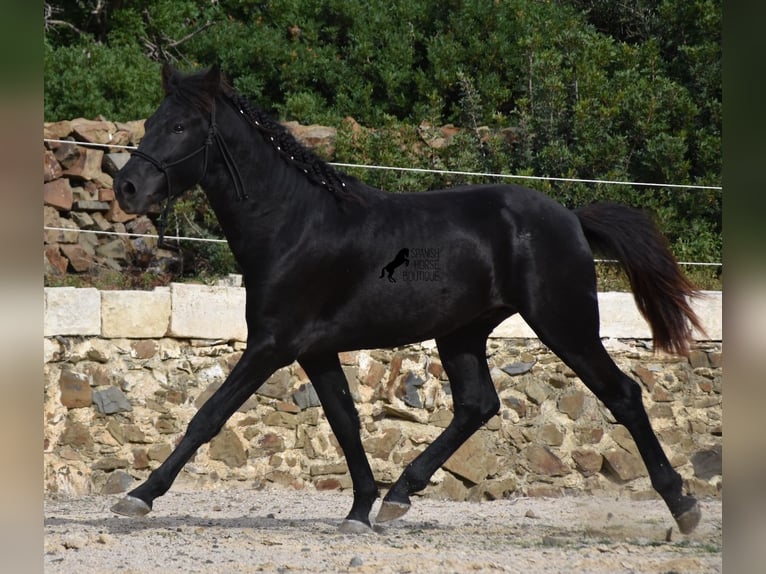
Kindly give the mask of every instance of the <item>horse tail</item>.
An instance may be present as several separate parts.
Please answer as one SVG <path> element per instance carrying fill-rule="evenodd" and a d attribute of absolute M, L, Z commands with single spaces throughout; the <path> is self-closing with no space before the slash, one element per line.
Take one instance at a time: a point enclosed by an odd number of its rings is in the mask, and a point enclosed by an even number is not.
<path fill-rule="evenodd" d="M 614 203 L 597 203 L 574 210 L 593 250 L 615 259 L 622 265 L 628 277 L 638 309 L 647 321 L 652 331 L 654 347 L 672 353 L 688 355 L 693 328 L 705 333 L 698 317 L 691 307 L 690 299 L 702 295 L 683 274 L 669 248 L 666 240 L 648 214 L 641 210 Z"/>

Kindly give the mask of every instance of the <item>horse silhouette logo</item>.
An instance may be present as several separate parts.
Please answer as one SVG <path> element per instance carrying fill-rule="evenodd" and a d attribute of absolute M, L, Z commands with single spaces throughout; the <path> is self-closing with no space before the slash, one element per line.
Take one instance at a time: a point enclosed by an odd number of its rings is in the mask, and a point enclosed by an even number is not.
<path fill-rule="evenodd" d="M 383 278 L 387 273 L 389 282 L 396 282 L 393 276 L 393 274 L 397 267 L 402 265 L 409 266 L 409 248 L 402 248 L 397 254 L 394 259 L 382 268 L 379 278 Z"/>

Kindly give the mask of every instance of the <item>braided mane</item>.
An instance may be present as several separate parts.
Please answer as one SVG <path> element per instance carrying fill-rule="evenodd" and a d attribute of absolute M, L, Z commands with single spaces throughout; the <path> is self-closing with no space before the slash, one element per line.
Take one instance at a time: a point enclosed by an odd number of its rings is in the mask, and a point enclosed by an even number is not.
<path fill-rule="evenodd" d="M 244 97 L 232 90 L 224 91 L 233 105 L 240 110 L 253 127 L 257 130 L 279 151 L 281 156 L 289 163 L 300 169 L 313 181 L 325 187 L 339 200 L 356 199 L 356 195 L 349 188 L 346 183 L 352 179 L 339 172 L 310 149 L 303 145 L 283 126 L 262 110 L 254 106 Z"/>

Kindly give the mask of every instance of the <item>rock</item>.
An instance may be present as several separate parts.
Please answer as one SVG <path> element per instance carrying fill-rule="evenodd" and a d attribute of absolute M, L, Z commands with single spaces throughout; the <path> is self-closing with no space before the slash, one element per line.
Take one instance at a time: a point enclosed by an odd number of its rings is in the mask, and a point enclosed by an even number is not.
<path fill-rule="evenodd" d="M 429 418 L 428 423 L 437 427 L 442 428 L 446 428 L 452 420 L 454 416 L 451 410 L 445 409 L 439 409 L 434 412 Z"/>
<path fill-rule="evenodd" d="M 362 384 L 370 388 L 374 389 L 378 387 L 382 381 L 384 377 L 386 369 L 385 365 L 376 360 L 371 359 L 368 368 L 367 372 L 362 379 Z"/>
<path fill-rule="evenodd" d="M 82 199 L 74 202 L 73 209 L 84 212 L 107 212 L 110 208 L 110 204 L 106 202 L 99 201 L 90 199 Z"/>
<path fill-rule="evenodd" d="M 538 438 L 544 443 L 551 446 L 560 446 L 563 442 L 565 434 L 558 428 L 558 426 L 552 423 L 548 423 L 541 426 L 538 431 Z"/>
<path fill-rule="evenodd" d="M 91 148 L 81 148 L 78 155 L 63 171 L 63 176 L 85 180 L 92 180 L 97 178 L 101 173 L 101 167 L 104 151 Z"/>
<path fill-rule="evenodd" d="M 295 429 L 301 421 L 297 415 L 281 411 L 274 411 L 266 416 L 263 421 L 267 425 Z"/>
<path fill-rule="evenodd" d="M 449 500 L 459 501 L 463 501 L 467 499 L 469 495 L 470 489 L 460 478 L 455 476 L 449 472 L 446 472 L 439 490 L 439 495 Z"/>
<path fill-rule="evenodd" d="M 87 253 L 83 247 L 78 244 L 70 244 L 68 245 L 61 245 L 61 251 L 68 261 L 74 271 L 79 272 L 87 272 L 95 266 L 95 261 L 92 256 Z"/>
<path fill-rule="evenodd" d="M 90 120 L 82 118 L 71 119 L 71 129 L 75 136 L 82 141 L 98 144 L 105 144 L 114 143 L 114 139 L 113 134 L 118 131 L 115 124 L 111 122 L 103 120 Z"/>
<path fill-rule="evenodd" d="M 642 460 L 638 457 L 622 449 L 614 448 L 604 453 L 603 457 L 608 468 L 615 477 L 624 482 L 629 481 L 642 476 L 646 476 L 647 472 Z"/>
<path fill-rule="evenodd" d="M 564 476 L 570 472 L 567 466 L 549 449 L 545 446 L 541 445 L 531 444 L 524 451 L 524 455 L 531 471 L 537 474 L 548 476 Z"/>
<path fill-rule="evenodd" d="M 444 468 L 457 475 L 477 484 L 489 475 L 493 475 L 497 470 L 497 457 L 489 448 L 484 437 L 484 433 L 473 434 L 443 465 Z"/>
<path fill-rule="evenodd" d="M 108 363 L 113 358 L 113 347 L 109 342 L 102 339 L 93 339 L 90 343 L 90 348 L 87 349 L 86 353 L 86 357 L 88 360 L 104 364 Z"/>
<path fill-rule="evenodd" d="M 503 366 L 501 370 L 511 376 L 516 376 L 524 374 L 528 372 L 533 368 L 537 361 L 523 362 L 517 362 Z"/>
<path fill-rule="evenodd" d="M 130 158 L 131 154 L 124 152 L 120 152 L 116 153 L 108 153 L 104 155 L 103 162 L 103 168 L 105 172 L 114 177 L 120 169 L 122 169 Z"/>
<path fill-rule="evenodd" d="M 473 501 L 490 500 L 499 500 L 509 498 L 517 489 L 517 483 L 515 477 L 508 477 L 510 478 L 485 480 L 476 486 L 472 488 L 467 499 Z"/>
<path fill-rule="evenodd" d="M 131 342 L 131 357 L 139 359 L 149 359 L 156 355 L 158 351 L 158 345 L 155 341 L 148 339 L 141 339 Z"/>
<path fill-rule="evenodd" d="M 561 396 L 558 400 L 558 409 L 563 413 L 568 415 L 572 420 L 576 420 L 580 418 L 584 411 L 585 394 L 581 391 L 575 391 Z"/>
<path fill-rule="evenodd" d="M 116 200 L 110 203 L 109 208 L 106 215 L 106 219 L 110 222 L 115 223 L 125 223 L 134 219 L 139 216 L 135 214 L 129 214 L 123 211 Z"/>
<path fill-rule="evenodd" d="M 156 461 L 161 463 L 165 461 L 170 454 L 172 453 L 172 449 L 170 445 L 166 443 L 156 444 L 150 447 L 147 451 L 147 455 L 149 460 Z"/>
<path fill-rule="evenodd" d="M 311 476 L 336 475 L 341 475 L 346 473 L 348 469 L 345 463 L 332 463 L 328 464 L 315 464 L 310 467 L 309 472 Z"/>
<path fill-rule="evenodd" d="M 305 383 L 299 387 L 297 391 L 292 395 L 293 399 L 300 410 L 304 410 L 311 407 L 318 407 L 322 405 L 316 391 L 311 383 Z"/>
<path fill-rule="evenodd" d="M 79 211 L 73 211 L 70 215 L 73 222 L 81 229 L 92 229 L 95 225 L 95 224 L 91 216 L 87 213 Z"/>
<path fill-rule="evenodd" d="M 247 453 L 242 441 L 236 433 L 230 428 L 225 426 L 218 435 L 210 441 L 209 452 L 210 459 L 223 461 L 227 466 L 234 467 L 242 467 L 247 461 Z"/>
<path fill-rule="evenodd" d="M 370 457 L 384 460 L 388 459 L 392 451 L 402 437 L 401 431 L 397 428 L 389 428 L 384 430 L 382 434 L 378 436 L 368 438 L 363 441 L 365 450 Z"/>
<path fill-rule="evenodd" d="M 160 434 L 175 434 L 181 430 L 181 424 L 179 420 L 175 418 L 170 414 L 168 412 L 160 414 L 155 423 L 155 427 Z"/>
<path fill-rule="evenodd" d="M 722 448 L 719 444 L 712 448 L 696 452 L 691 456 L 691 460 L 694 470 L 694 475 L 699 479 L 708 480 L 718 475 L 722 475 Z"/>
<path fill-rule="evenodd" d="M 73 202 L 73 191 L 68 179 L 64 178 L 60 178 L 49 182 L 43 185 L 43 199 L 44 205 L 52 206 L 60 211 L 71 211 Z"/>
<path fill-rule="evenodd" d="M 417 389 L 423 386 L 424 380 L 412 373 L 409 373 L 404 381 L 405 393 L 404 399 L 405 404 L 411 407 L 421 409 L 424 407 Z"/>
<path fill-rule="evenodd" d="M 263 435 L 258 441 L 258 445 L 253 455 L 262 456 L 268 456 L 285 451 L 285 444 L 283 438 L 276 434 L 271 432 L 270 432 Z"/>
<path fill-rule="evenodd" d="M 43 164 L 43 181 L 46 183 L 57 179 L 61 177 L 63 171 L 53 152 L 45 149 Z"/>
<path fill-rule="evenodd" d="M 62 139 L 70 135 L 72 131 L 72 123 L 68 119 L 56 122 L 44 122 L 44 138 L 49 139 Z M 56 144 L 50 144 L 55 146 Z"/>
<path fill-rule="evenodd" d="M 136 480 L 128 473 L 122 470 L 116 470 L 110 473 L 102 489 L 102 494 L 117 494 L 125 492 L 132 488 Z"/>
<path fill-rule="evenodd" d="M 527 383 L 525 390 L 525 393 L 532 402 L 539 405 L 547 399 L 551 391 L 536 380 Z"/>
<path fill-rule="evenodd" d="M 525 418 L 527 411 L 527 403 L 522 399 L 521 399 L 512 396 L 508 397 L 502 397 L 502 404 L 516 412 L 520 418 Z"/>
<path fill-rule="evenodd" d="M 145 120 L 138 120 L 126 122 L 115 122 L 118 131 L 124 132 L 128 134 L 128 140 L 125 145 L 138 145 L 145 135 L 145 127 L 144 129 Z"/>
<path fill-rule="evenodd" d="M 569 381 L 566 376 L 558 373 L 551 375 L 548 379 L 548 384 L 556 389 L 562 389 L 569 385 Z"/>
<path fill-rule="evenodd" d="M 99 202 L 112 203 L 116 198 L 115 191 L 111 188 L 99 188 L 97 195 L 97 199 Z"/>
<path fill-rule="evenodd" d="M 113 386 L 106 389 L 93 391 L 93 401 L 99 413 L 108 415 L 123 412 L 128 412 L 132 411 L 132 406 L 125 395 L 122 390 Z"/>
<path fill-rule="evenodd" d="M 432 360 L 428 362 L 426 372 L 438 379 L 445 379 L 445 371 L 440 361 Z"/>
<path fill-rule="evenodd" d="M 61 404 L 69 408 L 78 408 L 89 407 L 92 403 L 92 393 L 87 375 L 75 372 L 68 369 L 64 369 L 61 374 L 59 383 L 61 394 Z"/>
<path fill-rule="evenodd" d="M 280 399 L 284 399 L 289 396 L 292 389 L 292 382 L 291 375 L 288 369 L 283 368 L 276 371 L 256 392 L 256 394 L 271 398 Z"/>
<path fill-rule="evenodd" d="M 330 158 L 334 156 L 337 136 L 337 129 L 333 127 L 314 125 L 302 125 L 295 121 L 283 122 L 283 124 L 292 134 L 298 141 L 311 148 L 325 157 Z"/>
<path fill-rule="evenodd" d="M 710 363 L 708 359 L 708 354 L 704 351 L 696 349 L 692 349 L 689 353 L 688 359 L 690 364 L 693 369 L 700 368 L 706 368 L 710 366 Z"/>
<path fill-rule="evenodd" d="M 79 147 L 73 140 L 70 142 L 62 143 L 57 145 L 53 150 L 56 158 L 63 168 L 68 168 L 79 160 L 83 148 Z"/>
<path fill-rule="evenodd" d="M 93 212 L 95 213 L 90 214 L 95 226 L 95 229 L 102 231 L 109 231 L 113 230 L 113 225 L 105 218 L 103 214 L 98 212 Z"/>
<path fill-rule="evenodd" d="M 595 451 L 588 449 L 577 449 L 572 452 L 572 457 L 576 465 L 577 470 L 585 477 L 592 476 L 600 472 L 603 464 L 603 458 L 601 454 Z"/>
<path fill-rule="evenodd" d="M 314 486 L 318 491 L 341 490 L 342 485 L 339 479 L 335 478 L 331 478 L 322 478 L 318 479 L 314 482 Z"/>
<path fill-rule="evenodd" d="M 385 403 L 383 405 L 383 411 L 386 415 L 391 417 L 414 422 L 424 422 L 420 413 L 407 408 L 401 408 L 391 404 Z"/>
<path fill-rule="evenodd" d="M 651 392 L 654 387 L 656 382 L 655 373 L 649 369 L 642 365 L 638 365 L 633 367 L 633 371 L 636 375 L 650 392 Z"/>
<path fill-rule="evenodd" d="M 132 468 L 138 470 L 147 469 L 150 467 L 148 455 L 148 451 L 143 448 L 137 448 L 132 451 L 133 457 L 133 463 Z"/>
<path fill-rule="evenodd" d="M 94 444 L 93 439 L 87 426 L 82 423 L 68 419 L 63 432 L 59 440 L 59 444 L 70 446 L 77 450 L 88 449 L 92 449 Z"/>
<path fill-rule="evenodd" d="M 68 267 L 69 261 L 62 254 L 59 245 L 49 245 L 44 248 L 44 253 L 46 265 L 46 275 L 49 272 L 56 275 L 61 275 L 65 274 Z"/>
<path fill-rule="evenodd" d="M 62 217 L 59 222 L 58 226 L 60 229 L 55 231 L 47 230 L 45 233 L 46 241 L 49 243 L 70 244 L 74 244 L 78 243 L 81 234 L 79 229 L 73 221 Z"/>
<path fill-rule="evenodd" d="M 96 461 L 92 466 L 93 469 L 98 470 L 112 471 L 118 469 L 126 468 L 130 465 L 128 460 L 116 457 L 105 457 Z"/>
<path fill-rule="evenodd" d="M 613 441 L 623 449 L 634 455 L 639 456 L 638 450 L 634 440 L 625 426 L 621 425 L 617 425 L 610 434 Z"/>
<path fill-rule="evenodd" d="M 100 245 L 96 250 L 96 252 L 99 256 L 112 259 L 122 263 L 128 262 L 128 252 L 124 241 L 120 238 L 116 238 Z"/>

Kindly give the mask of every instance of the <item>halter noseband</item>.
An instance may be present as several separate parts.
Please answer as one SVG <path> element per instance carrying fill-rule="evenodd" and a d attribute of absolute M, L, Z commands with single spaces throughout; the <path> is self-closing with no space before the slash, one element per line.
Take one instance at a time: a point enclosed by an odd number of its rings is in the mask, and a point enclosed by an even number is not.
<path fill-rule="evenodd" d="M 219 132 L 215 120 L 215 101 L 211 106 L 210 123 L 207 136 L 203 144 L 193 151 L 179 159 L 169 162 L 159 160 L 140 150 L 134 150 L 131 154 L 149 162 L 161 172 L 165 177 L 167 185 L 167 197 L 165 206 L 158 220 L 158 247 L 169 247 L 164 240 L 168 217 L 175 198 L 172 193 L 171 179 L 167 170 L 182 163 L 203 152 L 203 166 L 201 174 L 190 188 L 198 184 L 206 174 L 208 162 L 209 147 L 215 142 L 222 156 L 228 172 L 234 184 L 237 200 L 242 201 L 249 197 L 244 189 L 241 175 L 225 141 Z"/>

